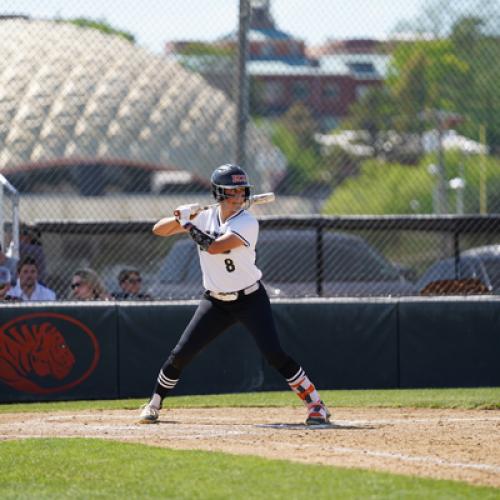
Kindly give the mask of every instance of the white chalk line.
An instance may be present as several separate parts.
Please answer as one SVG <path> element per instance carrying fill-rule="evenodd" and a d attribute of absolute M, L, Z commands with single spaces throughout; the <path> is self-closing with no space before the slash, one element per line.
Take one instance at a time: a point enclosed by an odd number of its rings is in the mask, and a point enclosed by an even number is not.
<path fill-rule="evenodd" d="M 56 436 L 52 433 L 42 434 L 43 433 L 31 434 L 16 434 L 12 433 L 6 434 L 0 434 L 0 440 L 23 439 L 36 438 L 40 439 L 47 438 L 77 438 L 75 437 L 114 439 L 135 441 L 153 437 L 159 437 L 165 440 L 174 438 L 177 440 L 194 440 L 205 439 L 213 437 L 227 437 L 247 435 L 252 435 L 251 432 L 235 431 L 218 431 L 193 434 L 170 434 L 166 435 L 160 432 L 152 433 L 140 433 L 124 435 L 120 434 L 108 433 L 103 434 L 101 433 L 76 433 L 65 435 L 63 434 Z M 252 433 L 258 435 L 262 434 Z"/>
<path fill-rule="evenodd" d="M 341 426 L 356 425 L 380 425 L 403 424 L 413 425 L 414 424 L 436 423 L 481 422 L 500 422 L 500 416 L 462 417 L 437 417 L 428 418 L 402 418 L 370 419 L 360 419 L 348 420 L 344 419 L 340 420 L 336 419 L 332 424 Z M 74 420 L 79 420 L 87 418 L 91 420 L 96 420 L 96 414 L 80 414 L 76 417 L 51 415 L 48 419 L 39 418 L 38 421 L 48 422 L 62 420 L 67 420 L 70 422 Z M 216 425 L 249 425 L 247 424 L 235 424 L 231 422 L 224 423 Z M 282 425 L 285 429 L 287 425 L 294 425 L 292 424 L 262 424 L 263 428 L 266 425 Z M 200 418 L 194 425 L 203 425 Z M 125 417 L 117 417 L 128 420 L 132 418 L 127 416 Z M 215 425 L 209 422 L 205 425 Z M 165 416 L 169 416 L 169 413 L 165 413 Z M 115 415 L 113 418 L 117 418 Z"/>
<path fill-rule="evenodd" d="M 418 462 L 437 465 L 442 465 L 448 467 L 455 468 L 474 469 L 485 470 L 495 472 L 500 472 L 500 466 L 491 464 L 473 463 L 452 462 L 436 457 L 429 456 L 409 455 L 400 453 L 372 450 L 359 449 L 346 447 L 326 447 L 322 446 L 320 450 L 326 450 L 338 453 L 351 454 L 356 454 L 366 456 L 371 456 L 381 458 L 397 459 L 398 460 L 408 462 Z M 318 449 L 318 445 L 311 445 L 306 444 L 299 446 L 302 448 L 311 448 Z M 292 448 L 297 447 L 297 446 L 290 443 L 280 443 L 280 445 Z"/>
<path fill-rule="evenodd" d="M 341 424 L 356 425 L 380 425 L 403 424 L 408 424 L 410 425 L 422 423 L 444 423 L 467 422 L 500 422 L 500 416 L 498 417 L 472 417 L 466 418 L 446 417 L 424 418 L 396 418 L 392 419 L 350 420 L 341 420 Z"/>

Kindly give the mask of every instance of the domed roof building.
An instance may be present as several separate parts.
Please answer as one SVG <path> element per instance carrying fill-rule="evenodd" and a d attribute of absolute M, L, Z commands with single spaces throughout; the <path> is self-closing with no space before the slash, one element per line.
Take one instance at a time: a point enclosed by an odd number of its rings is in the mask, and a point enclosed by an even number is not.
<path fill-rule="evenodd" d="M 199 74 L 188 71 L 177 62 L 151 53 L 118 36 L 107 35 L 95 29 L 81 28 L 67 22 L 61 22 L 16 18 L 0 20 L 0 168 L 5 176 L 20 169 L 32 171 L 53 164 L 66 165 L 99 162 L 117 165 L 136 163 L 154 170 L 187 171 L 201 178 L 208 178 L 215 167 L 233 160 L 236 109 L 233 103 L 220 91 L 210 86 Z M 285 163 L 282 155 L 257 128 L 250 123 L 247 129 L 247 170 L 257 189 L 269 189 L 285 170 Z"/>

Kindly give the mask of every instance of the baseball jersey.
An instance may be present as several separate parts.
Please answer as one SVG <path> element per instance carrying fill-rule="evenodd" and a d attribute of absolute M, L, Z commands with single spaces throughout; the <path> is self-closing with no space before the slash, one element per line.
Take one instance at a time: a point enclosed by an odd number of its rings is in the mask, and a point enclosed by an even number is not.
<path fill-rule="evenodd" d="M 200 230 L 215 238 L 230 233 L 237 235 L 245 244 L 225 253 L 212 255 L 198 247 L 204 288 L 216 292 L 231 292 L 243 289 L 253 284 L 261 278 L 262 274 L 255 264 L 255 247 L 257 242 L 259 229 L 258 221 L 250 213 L 243 209 L 237 212 L 223 222 L 220 221 L 219 207 L 214 207 L 199 213 L 192 221 Z"/>

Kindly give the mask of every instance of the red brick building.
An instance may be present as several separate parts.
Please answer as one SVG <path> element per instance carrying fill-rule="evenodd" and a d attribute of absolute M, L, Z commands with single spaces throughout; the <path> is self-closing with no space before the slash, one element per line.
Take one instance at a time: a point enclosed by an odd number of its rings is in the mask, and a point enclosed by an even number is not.
<path fill-rule="evenodd" d="M 351 40 L 329 41 L 321 47 L 307 48 L 304 42 L 277 28 L 270 12 L 270 0 L 255 0 L 252 4 L 249 34 L 249 57 L 247 68 L 251 83 L 252 113 L 264 116 L 279 116 L 295 103 L 303 102 L 324 128 L 333 128 L 348 112 L 349 106 L 371 87 L 383 84 L 389 57 L 386 53 L 387 45 L 375 40 Z M 231 94 L 233 63 L 226 58 L 226 64 L 212 60 L 204 62 L 197 58 L 188 64 L 202 73 L 214 84 Z M 236 31 L 212 43 L 214 47 L 236 51 L 238 40 Z M 168 44 L 167 49 L 172 55 L 182 53 L 188 41 Z"/>

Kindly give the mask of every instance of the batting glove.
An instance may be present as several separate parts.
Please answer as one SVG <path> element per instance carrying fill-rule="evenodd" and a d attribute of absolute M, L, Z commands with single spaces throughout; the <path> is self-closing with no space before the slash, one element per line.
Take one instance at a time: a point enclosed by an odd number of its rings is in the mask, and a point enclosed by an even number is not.
<path fill-rule="evenodd" d="M 189 224 L 191 224 L 190 220 L 191 212 L 191 205 L 181 205 L 175 209 L 174 214 L 177 220 L 182 227 L 186 227 Z"/>

